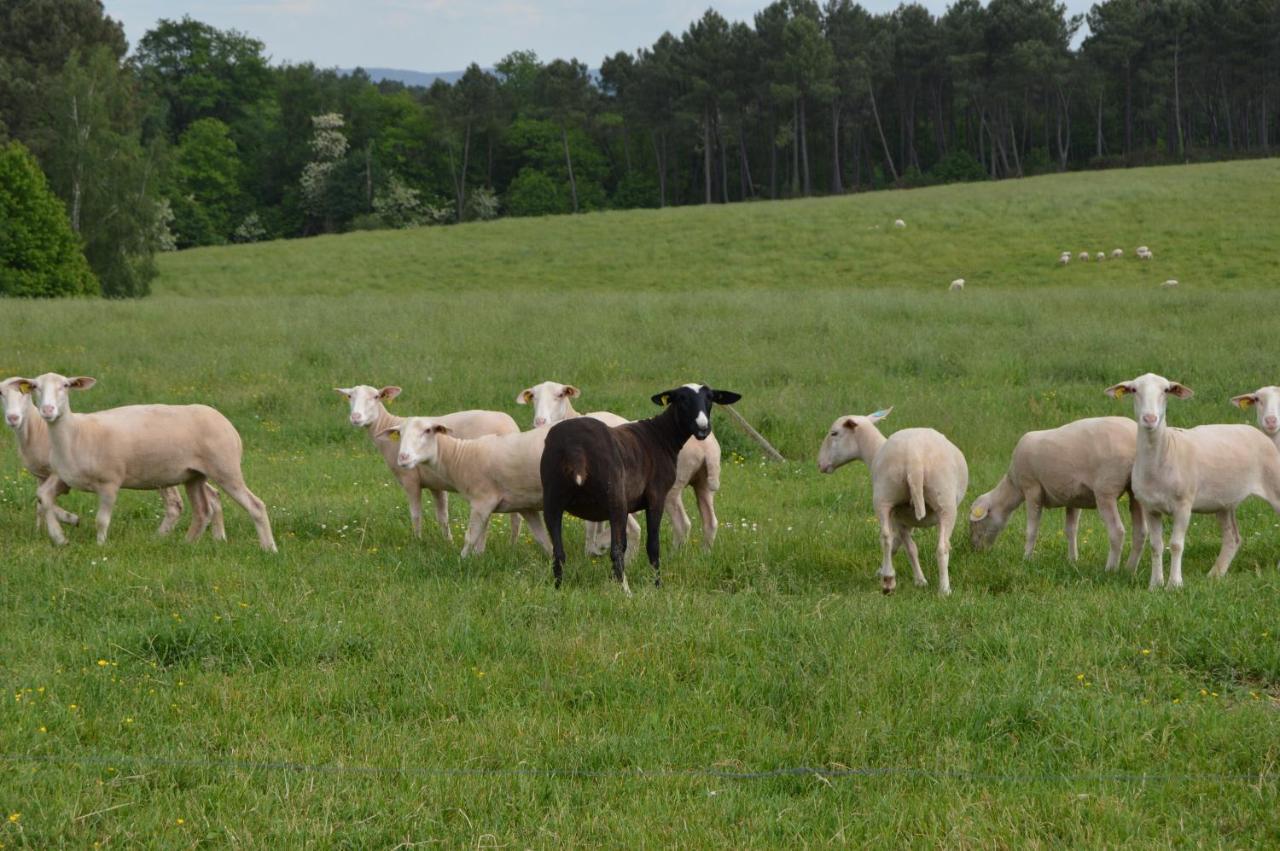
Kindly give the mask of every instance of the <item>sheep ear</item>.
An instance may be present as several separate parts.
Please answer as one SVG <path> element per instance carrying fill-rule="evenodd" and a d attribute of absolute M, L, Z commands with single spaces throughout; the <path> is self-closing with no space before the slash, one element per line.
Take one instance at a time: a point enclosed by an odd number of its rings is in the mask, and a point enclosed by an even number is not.
<path fill-rule="evenodd" d="M 1258 402 L 1258 398 L 1256 394 L 1244 394 L 1232 398 L 1230 402 L 1243 410 L 1246 410 Z"/>
<path fill-rule="evenodd" d="M 741 399 L 741 394 L 732 391 L 722 390 L 711 390 L 711 399 L 713 403 L 721 405 L 730 405 Z"/>
<path fill-rule="evenodd" d="M 441 423 L 437 423 L 432 426 L 431 431 L 438 434 L 452 434 L 452 429 L 448 426 Z"/>
<path fill-rule="evenodd" d="M 390 427 L 378 433 L 375 437 L 385 438 L 393 442 L 398 442 L 401 438 L 401 429 L 398 427 Z"/>
<path fill-rule="evenodd" d="M 980 505 L 974 505 L 971 509 L 970 516 L 970 520 L 979 521 L 983 519 L 988 513 L 986 508 Z"/>
<path fill-rule="evenodd" d="M 334 387 L 333 389 L 338 393 L 349 399 L 354 391 L 354 388 L 346 388 Z"/>
<path fill-rule="evenodd" d="M 23 395 L 29 395 L 33 392 L 35 385 L 31 379 L 20 378 L 16 380 L 18 389 Z"/>
<path fill-rule="evenodd" d="M 519 392 L 516 398 L 516 404 L 525 405 L 529 404 L 533 398 L 533 393 L 531 388 L 527 388 Z"/>
<path fill-rule="evenodd" d="M 1186 400 L 1191 398 L 1194 394 L 1190 388 L 1178 382 L 1171 382 L 1166 392 L 1180 399 Z"/>
<path fill-rule="evenodd" d="M 852 417 L 846 417 L 842 423 L 842 427 L 851 431 L 857 429 L 857 424 L 856 420 Z"/>
<path fill-rule="evenodd" d="M 85 390 L 92 388 L 96 383 L 96 378 L 85 376 L 79 376 L 70 379 L 68 386 L 70 389 Z"/>
<path fill-rule="evenodd" d="M 882 409 L 868 415 L 867 419 L 873 423 L 878 422 L 889 416 L 893 409 L 892 406 L 886 409 Z"/>
<path fill-rule="evenodd" d="M 396 398 L 402 392 L 402 388 L 395 386 L 387 386 L 382 388 L 379 394 L 379 398 L 386 401 L 390 401 Z"/>
<path fill-rule="evenodd" d="M 664 407 L 669 404 L 671 396 L 674 394 L 675 390 L 668 390 L 651 397 L 651 401 L 656 405 Z"/>
<path fill-rule="evenodd" d="M 564 395 L 570 398 L 578 398 L 581 394 L 580 389 L 572 385 L 565 386 Z"/>
<path fill-rule="evenodd" d="M 1108 388 L 1103 392 L 1107 395 L 1119 399 L 1128 394 L 1134 392 L 1132 386 L 1128 383 L 1119 383 Z"/>

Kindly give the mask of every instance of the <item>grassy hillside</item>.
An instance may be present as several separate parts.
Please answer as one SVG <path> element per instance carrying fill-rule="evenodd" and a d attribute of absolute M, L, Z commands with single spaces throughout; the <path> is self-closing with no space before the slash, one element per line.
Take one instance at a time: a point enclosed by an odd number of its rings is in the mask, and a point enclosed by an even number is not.
<path fill-rule="evenodd" d="M 1020 511 L 992 553 L 975 554 L 957 529 L 949 600 L 903 582 L 892 598 L 877 593 L 878 545 L 865 466 L 817 474 L 816 446 L 835 416 L 895 405 L 885 431 L 925 424 L 948 433 L 970 460 L 970 500 L 996 483 L 1021 432 L 1132 407 L 1103 397 L 1102 388 L 1152 369 L 1189 384 L 1197 397 L 1169 408 L 1173 424 L 1251 420 L 1226 399 L 1280 379 L 1266 342 L 1277 338 L 1278 161 L 1078 175 L 817 201 L 521 221 L 186 252 L 164 258 L 157 296 L 139 303 L 6 303 L 0 375 L 56 371 L 97 376 L 100 385 L 73 399 L 80 411 L 140 400 L 216 404 L 242 431 L 247 482 L 268 503 L 282 552 L 261 555 L 246 515 L 227 500 L 228 544 L 153 539 L 161 503 L 152 493 L 122 495 L 107 547 L 92 545 L 93 498 L 75 493 L 63 501 L 87 520 L 61 551 L 32 529 L 31 482 L 8 450 L 0 456 L 0 676 L 14 697 L 0 702 L 0 843 L 9 846 L 502 844 L 514 846 L 868 844 L 939 846 L 1262 845 L 1280 843 L 1274 764 L 1280 739 L 1280 517 L 1254 501 L 1240 511 L 1245 543 L 1225 582 L 1204 578 L 1219 543 L 1212 517 L 1192 524 L 1182 593 L 1148 593 L 1147 572 L 1104 574 L 1106 535 L 1092 513 L 1082 523 L 1082 562 L 1066 562 L 1058 511 L 1047 516 L 1038 553 L 1024 564 Z M 572 525 L 565 589 L 551 589 L 549 562 L 527 537 L 513 547 L 496 521 L 485 556 L 462 563 L 429 521 L 422 542 L 411 539 L 403 498 L 332 386 L 400 383 L 402 415 L 486 406 L 529 421 L 515 394 L 543 378 L 579 384 L 583 409 L 649 416 L 651 393 L 694 379 L 743 392 L 740 408 L 790 459 L 770 464 L 722 417 L 716 424 L 726 457 L 715 551 L 664 549 L 664 588 L 647 587 L 647 565 L 632 565 L 634 598 L 624 600 Z M 1058 251 L 1151 245 L 1157 259 L 1054 266 Z M 919 534 L 926 575 L 934 581 L 933 539 Z M 456 541 L 467 506 L 450 502 Z M 964 294 L 945 292 L 956 276 L 970 281 Z"/>

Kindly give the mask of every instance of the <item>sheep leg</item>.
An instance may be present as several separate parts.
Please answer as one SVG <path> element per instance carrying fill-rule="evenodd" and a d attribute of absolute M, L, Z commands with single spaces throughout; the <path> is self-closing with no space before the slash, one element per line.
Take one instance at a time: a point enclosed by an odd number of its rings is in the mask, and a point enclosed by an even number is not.
<path fill-rule="evenodd" d="M 1037 541 L 1042 511 L 1042 506 L 1038 494 L 1027 498 L 1026 503 L 1026 540 L 1024 550 L 1024 559 L 1031 559 Z"/>
<path fill-rule="evenodd" d="M 895 535 L 892 517 L 892 506 L 888 505 L 877 506 L 877 514 L 880 525 L 880 536 L 882 551 L 882 564 L 878 574 L 882 583 L 882 593 L 891 594 L 896 588 L 896 576 L 892 563 Z"/>
<path fill-rule="evenodd" d="M 937 552 L 939 579 L 939 594 L 945 596 L 951 593 L 949 578 L 950 539 L 957 517 L 955 507 L 939 512 L 939 534 Z"/>
<path fill-rule="evenodd" d="M 1172 519 L 1170 535 L 1170 547 L 1171 555 L 1168 588 L 1173 589 L 1181 588 L 1183 584 L 1182 575 L 1182 558 L 1186 534 L 1191 518 L 1191 511 L 1190 504 L 1177 506 Z"/>
<path fill-rule="evenodd" d="M 78 525 L 80 518 L 75 514 L 64 510 L 55 504 L 53 509 L 60 522 L 75 526 Z M 70 492 L 70 487 L 58 479 L 55 499 Z M 43 513 L 43 508 L 37 499 L 36 508 L 36 529 L 39 530 Z M 38 486 L 43 484 L 47 479 L 38 481 Z M 55 475 L 49 478 L 57 479 Z"/>
<path fill-rule="evenodd" d="M 1164 585 L 1163 557 L 1164 545 L 1163 537 L 1164 525 L 1163 516 L 1143 506 L 1145 524 L 1149 535 L 1149 541 L 1151 552 L 1151 574 L 1149 584 L 1150 591 L 1160 588 Z"/>
<path fill-rule="evenodd" d="M 204 478 L 195 478 L 185 484 L 189 502 L 191 506 L 192 517 L 186 537 L 188 543 L 196 541 L 205 531 L 211 520 L 212 509 L 208 503 Z"/>
<path fill-rule="evenodd" d="M 422 533 L 422 486 L 415 469 L 410 476 L 406 476 L 401 479 L 402 488 L 406 496 L 410 516 L 412 532 L 416 539 L 421 539 Z M 448 526 L 447 503 L 441 527 L 445 534 L 448 535 Z M 441 509 L 438 499 L 436 505 L 436 513 L 437 521 L 441 521 Z M 433 497 L 437 497 L 437 492 L 432 491 Z"/>
<path fill-rule="evenodd" d="M 677 484 L 668 494 L 666 500 L 666 512 L 670 515 L 673 534 L 673 544 L 676 549 L 681 548 L 687 540 L 691 525 L 691 521 L 683 503 L 682 490 Z"/>
<path fill-rule="evenodd" d="M 164 537 L 170 534 L 180 520 L 183 508 L 182 499 L 176 487 L 165 487 L 159 489 L 164 507 L 164 516 L 157 530 L 157 537 Z M 195 508 L 193 502 L 193 513 Z"/>
<path fill-rule="evenodd" d="M 641 531 L 639 523 L 634 516 L 628 515 L 626 524 L 627 532 L 627 546 L 624 556 L 624 562 L 629 565 L 633 561 L 639 550 L 641 539 Z"/>
<path fill-rule="evenodd" d="M 562 571 L 565 558 L 562 535 L 563 509 L 547 503 L 544 507 L 543 518 L 552 548 L 554 587 L 559 589 L 562 581 Z"/>
<path fill-rule="evenodd" d="M 655 587 L 661 587 L 660 567 L 659 563 L 660 555 L 660 526 L 664 508 L 660 505 L 656 507 L 650 507 L 646 509 L 646 528 L 645 539 L 647 555 L 654 572 L 654 581 Z"/>
<path fill-rule="evenodd" d="M 99 501 L 98 509 L 95 518 L 95 523 L 97 531 L 97 542 L 100 546 L 106 543 L 110 524 L 119 488 L 117 484 L 107 484 L 98 491 Z"/>
<path fill-rule="evenodd" d="M 894 549 L 895 554 L 900 547 L 906 548 L 909 561 L 913 571 L 913 580 L 915 585 L 919 587 L 926 587 L 928 583 L 920 564 L 918 550 L 913 537 L 913 530 L 901 524 L 897 524 L 896 534 L 897 538 Z"/>
<path fill-rule="evenodd" d="M 464 544 L 461 553 L 461 557 L 465 558 L 473 554 L 478 555 L 484 553 L 488 522 L 497 504 L 489 503 L 472 502 L 469 523 Z"/>
<path fill-rule="evenodd" d="M 258 534 L 260 546 L 264 551 L 277 552 L 277 550 L 265 504 L 250 490 L 239 475 L 228 475 L 219 481 L 215 479 L 222 490 L 240 505 L 252 518 Z"/>
<path fill-rule="evenodd" d="M 625 556 L 628 544 L 627 533 L 630 518 L 625 511 L 625 507 L 614 506 L 610 513 L 610 525 L 611 543 L 610 552 L 615 580 L 621 584 L 623 592 L 628 596 L 632 595 L 625 573 Z"/>
<path fill-rule="evenodd" d="M 702 543 L 704 550 L 711 551 L 718 529 L 718 519 L 715 513 L 714 504 L 715 491 L 710 487 L 709 482 L 704 481 L 695 481 L 693 485 L 697 499 L 698 508 L 702 524 L 703 539 Z"/>
<path fill-rule="evenodd" d="M 1242 541 L 1234 508 L 1218 512 L 1218 518 L 1222 534 L 1222 543 L 1220 551 L 1213 567 L 1209 573 L 1209 577 L 1220 578 L 1225 576 L 1234 557 L 1241 545 Z"/>
<path fill-rule="evenodd" d="M 206 481 L 204 487 L 204 498 L 210 514 L 212 532 L 212 536 L 215 541 L 226 541 L 226 536 L 222 505 L 221 500 L 216 489 Z"/>
<path fill-rule="evenodd" d="M 1119 511 L 1116 497 L 1111 495 L 1099 495 L 1097 499 L 1097 510 L 1107 530 L 1109 546 L 1105 570 L 1109 572 L 1115 571 L 1119 566 L 1125 538 L 1125 531 Z"/>
<path fill-rule="evenodd" d="M 1126 565 L 1130 573 L 1135 572 L 1140 559 L 1143 547 L 1147 539 L 1147 526 L 1145 513 L 1140 502 L 1130 493 L 1129 500 L 1133 538 L 1130 555 Z"/>
<path fill-rule="evenodd" d="M 1078 528 L 1081 509 L 1069 507 L 1065 509 L 1064 531 L 1067 542 L 1068 559 L 1073 565 L 1078 561 Z"/>
<path fill-rule="evenodd" d="M 528 527 L 530 534 L 548 556 L 553 556 L 553 546 L 542 518 L 541 512 L 535 511 L 512 513 L 512 536 L 514 541 L 519 532 L 518 518 L 523 517 Z"/>
<path fill-rule="evenodd" d="M 584 552 L 589 557 L 609 553 L 611 537 L 606 524 L 587 520 L 584 524 Z"/>
<path fill-rule="evenodd" d="M 43 517 L 47 531 L 53 543 L 59 546 L 64 545 L 68 542 L 61 528 L 58 508 L 54 500 L 61 490 L 65 486 L 57 476 L 50 476 L 37 488 L 38 511 Z"/>

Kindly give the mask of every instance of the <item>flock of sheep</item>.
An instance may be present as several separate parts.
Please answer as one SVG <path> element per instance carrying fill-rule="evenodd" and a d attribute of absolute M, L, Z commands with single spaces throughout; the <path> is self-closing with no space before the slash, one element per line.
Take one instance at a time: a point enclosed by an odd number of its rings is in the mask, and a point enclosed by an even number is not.
<path fill-rule="evenodd" d="M 560 532 L 564 512 L 587 520 L 587 554 L 610 553 L 616 579 L 629 591 L 623 565 L 634 553 L 640 530 L 631 513 L 646 512 L 646 550 L 658 580 L 658 530 L 663 514 L 671 517 L 677 547 L 684 543 L 692 526 L 680 497 L 687 486 L 696 492 L 705 548 L 713 546 L 717 525 L 713 498 L 720 486 L 720 449 L 709 424 L 712 404 L 733 404 L 740 395 L 695 383 L 654 395 L 661 414 L 635 423 L 605 411 L 581 415 L 572 407 L 579 388 L 549 381 L 521 390 L 515 402 L 533 406 L 533 429 L 523 432 L 506 412 L 472 410 L 434 417 L 397 417 L 384 406 L 401 388 L 360 385 L 335 389 L 347 400 L 351 425 L 365 430 L 407 496 L 414 535 L 421 536 L 422 490 L 430 491 L 441 532 L 450 540 L 446 494 L 458 492 L 472 508 L 462 556 L 483 552 L 488 523 L 494 513 L 510 514 L 513 541 L 523 521 L 552 560 L 557 587 L 565 559 Z M 1026 556 L 1034 549 L 1043 508 L 1065 508 L 1069 559 L 1076 560 L 1079 510 L 1096 508 L 1108 530 L 1107 571 L 1118 568 L 1125 536 L 1117 500 L 1128 493 L 1134 536 L 1127 566 L 1135 568 L 1145 542 L 1151 547 L 1151 589 L 1164 586 L 1163 517 L 1171 516 L 1169 588 L 1182 586 L 1182 554 L 1191 513 L 1215 514 L 1222 528 L 1222 548 L 1209 575 L 1223 577 L 1241 544 L 1235 508 L 1249 496 L 1261 496 L 1280 514 L 1280 387 L 1270 386 L 1231 399 L 1240 409 L 1257 408 L 1258 427 L 1220 423 L 1183 430 L 1167 426 L 1167 399 L 1192 397 L 1189 387 L 1150 373 L 1107 389 L 1108 396 L 1133 396 L 1135 417 L 1094 417 L 1022 436 L 1001 482 L 973 502 L 969 513 L 970 541 L 978 552 L 990 547 L 1021 503 L 1027 506 Z M 161 490 L 166 510 L 158 534 L 171 532 L 183 509 L 175 486 L 184 484 L 192 510 L 189 542 L 212 527 L 214 539 L 225 540 L 220 500 L 210 481 L 250 513 L 263 550 L 277 550 L 265 506 L 243 482 L 240 435 L 223 415 L 206 405 L 133 405 L 84 414 L 71 411 L 69 391 L 90 389 L 96 379 L 47 373 L 36 378 L 13 377 L 0 382 L 0 404 L 24 466 L 37 480 L 37 518 L 57 545 L 67 542 L 60 525 L 79 523 L 55 501 L 72 488 L 98 494 L 97 540 L 104 543 L 119 489 Z M 929 428 L 907 428 L 885 437 L 877 426 L 893 409 L 837 418 L 821 444 L 817 465 L 824 474 L 857 459 L 870 467 L 873 511 L 880 528 L 882 589 L 888 594 L 896 585 L 893 556 L 905 547 L 917 586 L 927 584 L 912 535 L 914 528 L 938 526 L 938 591 L 948 594 L 950 541 L 969 483 L 965 455 L 941 433 Z"/>

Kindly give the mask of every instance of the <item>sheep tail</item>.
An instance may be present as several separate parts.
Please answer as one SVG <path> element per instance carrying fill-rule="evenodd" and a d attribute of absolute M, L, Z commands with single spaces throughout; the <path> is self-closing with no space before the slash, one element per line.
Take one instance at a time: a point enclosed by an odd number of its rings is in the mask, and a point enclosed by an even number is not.
<path fill-rule="evenodd" d="M 585 455 L 579 448 L 567 453 L 564 462 L 564 474 L 580 488 L 586 482 L 588 475 L 588 468 Z"/>
<path fill-rule="evenodd" d="M 919 455 L 913 453 L 908 460 L 907 471 L 907 482 L 916 520 L 923 520 L 927 512 L 924 490 L 924 468 L 922 460 Z"/>

